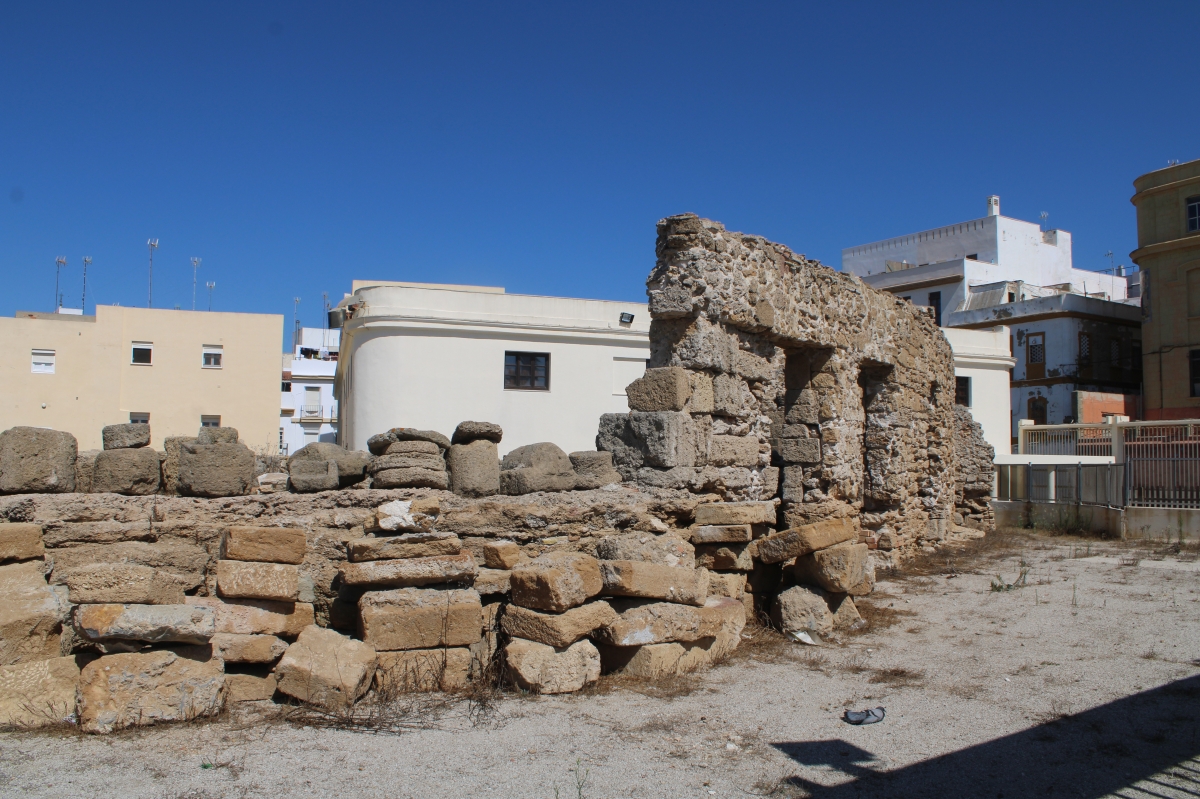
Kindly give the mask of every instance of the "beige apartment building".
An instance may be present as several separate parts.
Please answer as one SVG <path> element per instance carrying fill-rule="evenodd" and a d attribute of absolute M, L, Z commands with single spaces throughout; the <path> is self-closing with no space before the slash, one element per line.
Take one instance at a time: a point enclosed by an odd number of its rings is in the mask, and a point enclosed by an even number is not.
<path fill-rule="evenodd" d="M 152 427 L 152 446 L 160 449 L 166 436 L 194 436 L 201 426 L 230 426 L 239 429 L 240 440 L 253 448 L 279 446 L 279 357 L 284 322 L 282 315 L 201 312 L 97 305 L 95 316 L 18 311 L 14 318 L 0 318 L 0 337 L 7 343 L 0 355 L 0 410 L 4 414 L 1 429 L 19 425 L 51 428 L 73 433 L 82 450 L 100 448 L 103 425 L 147 421 Z"/>

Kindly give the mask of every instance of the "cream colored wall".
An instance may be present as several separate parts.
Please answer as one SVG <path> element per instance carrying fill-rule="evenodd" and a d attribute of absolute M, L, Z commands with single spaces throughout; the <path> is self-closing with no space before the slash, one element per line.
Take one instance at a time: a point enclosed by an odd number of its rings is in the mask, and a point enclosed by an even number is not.
<path fill-rule="evenodd" d="M 220 415 L 222 425 L 238 428 L 241 441 L 254 448 L 278 443 L 280 366 L 283 319 L 281 315 L 218 313 L 98 306 L 96 317 L 19 313 L 17 318 L 0 319 L 0 333 L 6 346 L 0 351 L 0 430 L 23 424 L 68 431 L 77 437 L 81 450 L 101 447 L 101 427 L 129 421 L 130 412 L 149 412 L 153 446 L 160 449 L 166 436 L 195 436 L 202 415 Z M 31 373 L 32 349 L 55 350 L 55 374 Z M 153 363 L 149 366 L 131 364 L 132 341 L 153 342 Z M 222 346 L 222 369 L 206 369 L 202 366 L 203 345 Z"/>

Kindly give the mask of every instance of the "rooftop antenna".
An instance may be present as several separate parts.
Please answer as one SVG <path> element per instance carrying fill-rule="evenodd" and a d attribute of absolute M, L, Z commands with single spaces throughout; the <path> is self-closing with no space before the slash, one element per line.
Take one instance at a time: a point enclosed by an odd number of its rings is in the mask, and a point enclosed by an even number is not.
<path fill-rule="evenodd" d="M 293 347 L 297 346 L 297 342 L 299 338 L 298 306 L 301 300 L 301 297 L 294 297 L 293 324 L 294 331 L 293 332 Z"/>
<path fill-rule="evenodd" d="M 159 239 L 148 239 L 147 244 L 149 255 L 149 281 L 148 308 L 152 307 L 152 289 L 153 267 L 153 251 L 159 247 Z"/>
<path fill-rule="evenodd" d="M 83 259 L 83 288 L 81 302 L 81 309 L 82 313 L 86 314 L 86 281 L 87 267 L 91 264 L 93 259 L 89 256 L 85 256 Z"/>
<path fill-rule="evenodd" d="M 59 281 L 61 268 L 67 264 L 66 257 L 61 256 L 56 258 L 56 276 L 55 299 L 54 309 L 56 314 L 61 306 L 61 299 L 59 289 Z"/>
<path fill-rule="evenodd" d="M 1110 270 L 1115 270 L 1114 259 L 1114 253 L 1110 250 L 1103 255 L 1110 260 Z"/>
<path fill-rule="evenodd" d="M 1047 230 L 1047 222 L 1049 213 L 1043 210 L 1040 214 L 1041 224 L 1043 232 Z"/>
<path fill-rule="evenodd" d="M 212 307 L 212 292 L 215 287 L 216 283 L 212 281 L 205 283 L 208 290 L 208 309 L 211 313 Z"/>
<path fill-rule="evenodd" d="M 193 267 L 193 299 L 192 310 L 195 311 L 196 299 L 197 273 L 198 267 L 200 266 L 202 259 L 197 257 L 191 257 L 191 263 Z"/>

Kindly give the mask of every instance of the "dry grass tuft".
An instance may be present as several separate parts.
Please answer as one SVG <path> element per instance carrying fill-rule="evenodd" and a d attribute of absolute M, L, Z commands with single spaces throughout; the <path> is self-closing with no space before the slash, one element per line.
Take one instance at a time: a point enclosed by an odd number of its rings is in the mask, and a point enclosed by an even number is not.
<path fill-rule="evenodd" d="M 890 667 L 881 669 L 874 669 L 875 673 L 868 679 L 868 683 L 889 685 L 895 687 L 918 687 L 924 685 L 925 679 L 924 672 L 903 667 Z"/>
<path fill-rule="evenodd" d="M 851 635 L 858 635 L 868 632 L 879 632 L 899 624 L 905 619 L 917 616 L 916 612 L 905 609 L 894 608 L 896 597 L 881 592 L 877 592 L 868 597 L 854 597 L 855 605 L 860 615 L 868 624 L 859 630 L 847 632 Z"/>

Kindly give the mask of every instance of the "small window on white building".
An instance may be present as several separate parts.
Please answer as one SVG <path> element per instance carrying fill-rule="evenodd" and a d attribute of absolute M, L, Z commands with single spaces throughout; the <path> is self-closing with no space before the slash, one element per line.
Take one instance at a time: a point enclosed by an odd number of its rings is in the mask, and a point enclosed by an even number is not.
<path fill-rule="evenodd" d="M 131 354 L 131 364 L 140 365 L 152 365 L 152 360 L 153 344 L 150 342 L 138 342 L 136 341 L 132 343 Z"/>
<path fill-rule="evenodd" d="M 130 412 L 129 417 L 129 424 L 150 424 L 150 414 L 147 412 Z"/>
<path fill-rule="evenodd" d="M 302 414 L 306 416 L 321 416 L 322 410 L 320 386 L 304 386 L 304 400 L 302 408 Z"/>
<path fill-rule="evenodd" d="M 33 349 L 31 361 L 31 372 L 42 374 L 55 374 L 55 350 Z"/>
<path fill-rule="evenodd" d="M 202 368 L 218 369 L 222 368 L 222 359 L 223 349 L 221 346 L 207 345 L 203 345 L 202 350 Z"/>
<path fill-rule="evenodd" d="M 221 426 L 221 415 L 201 415 L 201 427 L 215 428 Z"/>
<path fill-rule="evenodd" d="M 971 407 L 971 378 L 968 376 L 955 376 L 955 404 L 967 407 Z"/>

